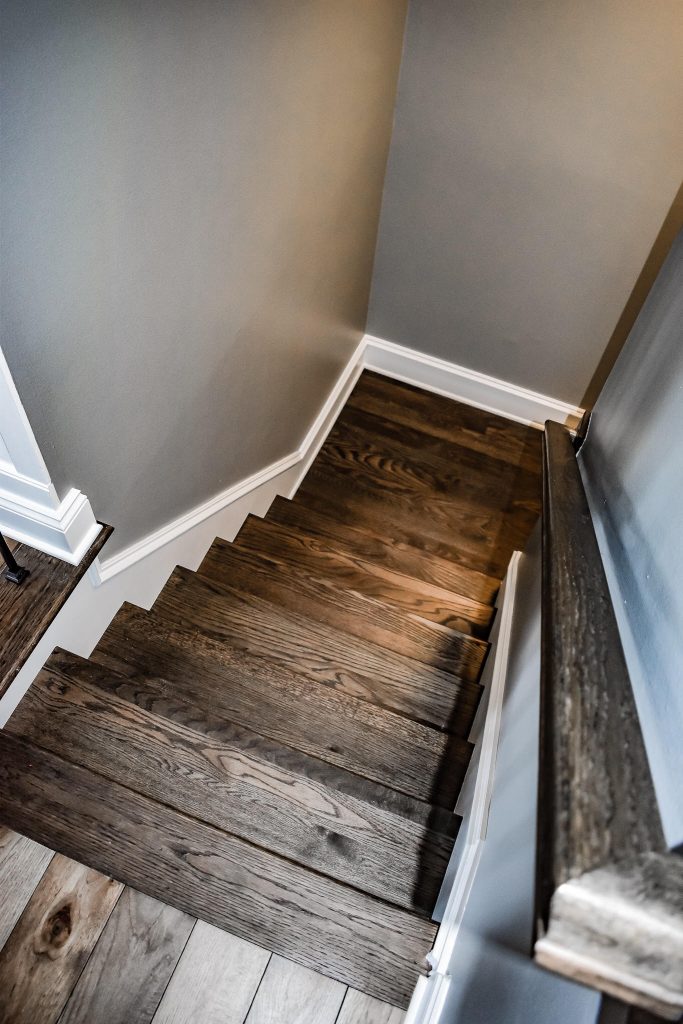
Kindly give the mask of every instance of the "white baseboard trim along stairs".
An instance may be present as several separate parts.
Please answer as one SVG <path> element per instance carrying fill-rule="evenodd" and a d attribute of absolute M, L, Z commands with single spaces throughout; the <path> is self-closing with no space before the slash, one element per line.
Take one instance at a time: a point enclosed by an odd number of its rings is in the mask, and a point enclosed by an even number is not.
<path fill-rule="evenodd" d="M 365 334 L 347 362 L 300 446 L 292 453 L 215 496 L 114 555 L 97 559 L 53 622 L 0 702 L 0 728 L 7 720 L 53 649 L 58 646 L 87 658 L 124 600 L 149 609 L 176 565 L 196 570 L 216 536 L 231 542 L 250 513 L 264 516 L 276 495 L 292 498 L 364 368 L 525 423 L 541 426 L 546 418 L 565 423 L 581 417 L 581 409 L 369 335 Z"/>

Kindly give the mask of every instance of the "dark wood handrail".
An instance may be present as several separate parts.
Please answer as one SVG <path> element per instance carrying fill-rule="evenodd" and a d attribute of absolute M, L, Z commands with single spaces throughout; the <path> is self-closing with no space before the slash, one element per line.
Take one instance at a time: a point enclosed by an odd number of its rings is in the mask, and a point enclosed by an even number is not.
<path fill-rule="evenodd" d="M 683 858 L 666 847 L 633 694 L 598 544 L 570 433 L 557 423 L 547 422 L 544 441 L 543 586 L 541 726 L 537 855 L 537 936 L 533 954 L 540 965 L 669 1019 L 678 1019 L 683 1011 Z"/>

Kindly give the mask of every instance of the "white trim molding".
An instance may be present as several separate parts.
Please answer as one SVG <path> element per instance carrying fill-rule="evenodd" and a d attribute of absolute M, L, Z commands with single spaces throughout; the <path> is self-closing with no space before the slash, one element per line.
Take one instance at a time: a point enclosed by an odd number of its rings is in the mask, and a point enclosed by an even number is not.
<path fill-rule="evenodd" d="M 404 382 L 524 424 L 540 427 L 549 419 L 571 426 L 576 426 L 584 411 L 570 404 L 447 361 L 370 335 L 365 335 L 364 367 Z"/>
<path fill-rule="evenodd" d="M 482 681 L 485 689 L 470 737 L 475 747 L 455 810 L 463 817 L 438 901 L 436 914 L 442 918 L 434 946 L 428 957 L 432 970 L 428 977 L 419 979 L 405 1019 L 405 1024 L 436 1024 L 440 1021 L 450 980 L 448 970 L 486 841 L 495 774 L 512 633 L 513 616 L 521 551 L 515 551 L 512 556 L 497 604 L 499 610 L 491 637 L 492 651 L 486 664 Z"/>
<path fill-rule="evenodd" d="M 85 495 L 73 487 L 61 501 L 51 480 L 4 356 L 0 349 L 0 530 L 12 538 L 73 564 L 77 565 L 101 530 Z"/>

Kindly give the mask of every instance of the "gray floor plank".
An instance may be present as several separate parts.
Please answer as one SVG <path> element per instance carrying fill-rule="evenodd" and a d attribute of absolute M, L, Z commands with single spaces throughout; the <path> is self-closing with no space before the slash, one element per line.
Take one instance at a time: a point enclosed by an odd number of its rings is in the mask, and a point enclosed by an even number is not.
<path fill-rule="evenodd" d="M 48 866 L 53 855 L 52 851 L 0 825 L 0 877 L 2 896 L 0 903 L 0 949 L 4 946 L 30 898 Z"/>
<path fill-rule="evenodd" d="M 335 1024 L 346 990 L 345 986 L 299 965 L 274 955 L 266 971 L 246 1020 L 246 1024 Z"/>
<path fill-rule="evenodd" d="M 336 1024 L 402 1024 L 405 1018 L 405 1014 L 402 1010 L 352 989 L 348 989 L 341 1009 Z"/>
<path fill-rule="evenodd" d="M 102 874 L 57 854 L 53 858 L 0 955 L 0 1020 L 5 1024 L 51 1024 L 58 1019 L 71 991 L 102 931 L 123 888 L 121 884 Z"/>
<path fill-rule="evenodd" d="M 271 956 L 270 952 L 198 920 L 153 1019 L 154 1024 L 242 1024 L 252 1003 Z"/>
<path fill-rule="evenodd" d="M 196 919 L 127 887 L 111 916 L 59 1019 L 59 1024 L 149 1024 L 184 948 Z"/>

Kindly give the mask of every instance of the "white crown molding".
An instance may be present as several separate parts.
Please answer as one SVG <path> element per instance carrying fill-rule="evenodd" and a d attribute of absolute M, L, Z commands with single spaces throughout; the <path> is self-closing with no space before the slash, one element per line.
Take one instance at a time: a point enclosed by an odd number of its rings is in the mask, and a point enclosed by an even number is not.
<path fill-rule="evenodd" d="M 548 419 L 572 426 L 580 420 L 583 410 L 570 404 L 447 361 L 371 335 L 365 335 L 364 366 L 398 380 L 528 425 L 539 427 Z"/>

